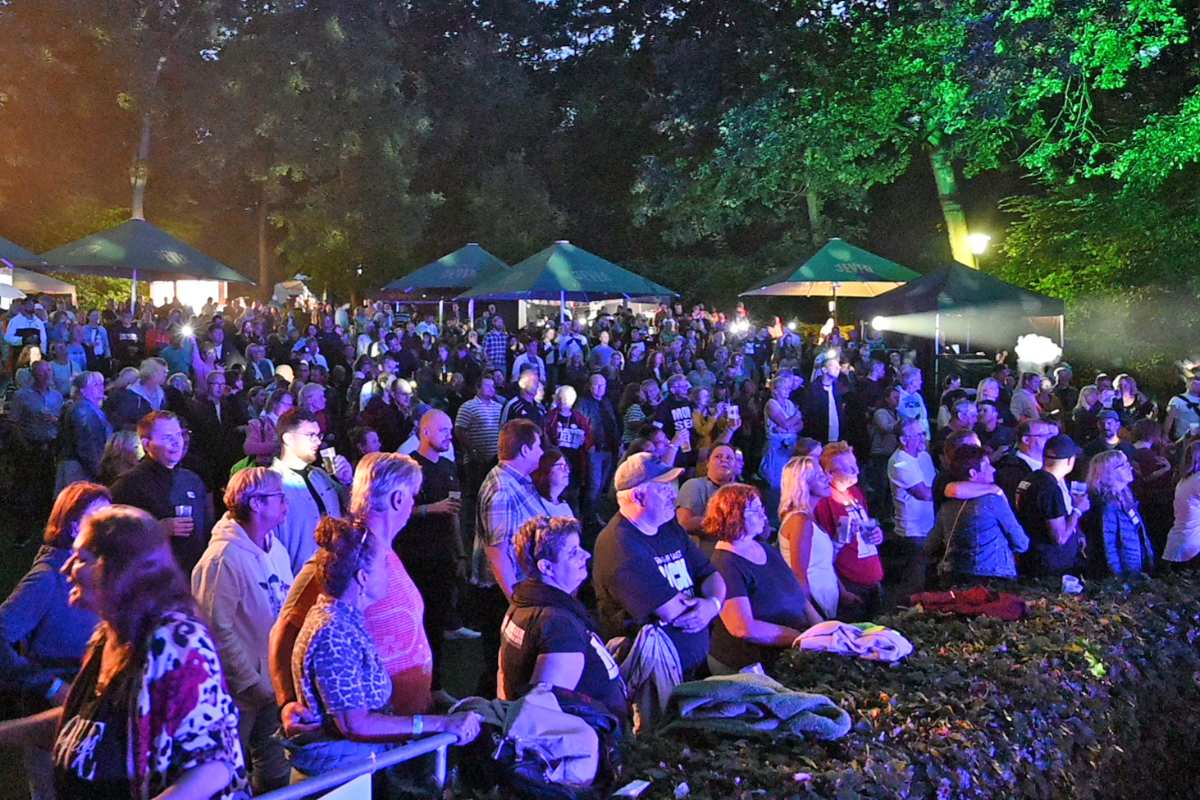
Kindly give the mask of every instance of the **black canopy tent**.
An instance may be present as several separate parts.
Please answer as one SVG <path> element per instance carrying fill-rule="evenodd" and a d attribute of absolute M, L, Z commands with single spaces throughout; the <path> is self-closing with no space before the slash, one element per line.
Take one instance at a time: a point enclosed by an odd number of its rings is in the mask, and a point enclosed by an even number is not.
<path fill-rule="evenodd" d="M 1017 335 L 1035 330 L 1057 334 L 1059 347 L 1065 346 L 1064 316 L 1066 307 L 1062 301 L 1008 283 L 984 272 L 958 264 L 951 264 L 937 269 L 900 287 L 862 302 L 859 309 L 863 316 L 880 330 L 895 330 L 932 340 L 934 360 L 934 384 L 938 385 L 940 374 L 938 357 L 945 351 L 948 339 L 964 345 L 969 352 L 973 340 L 991 343 L 1014 343 Z"/>

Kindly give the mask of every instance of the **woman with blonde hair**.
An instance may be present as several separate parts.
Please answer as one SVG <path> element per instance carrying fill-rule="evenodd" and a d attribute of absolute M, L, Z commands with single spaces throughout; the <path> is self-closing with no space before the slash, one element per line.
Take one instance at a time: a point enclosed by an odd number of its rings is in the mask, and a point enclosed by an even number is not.
<path fill-rule="evenodd" d="M 123 475 L 137 465 L 142 456 L 141 442 L 136 431 L 127 430 L 113 432 L 106 443 L 100 462 L 98 477 L 99 482 L 110 487 Z"/>
<path fill-rule="evenodd" d="M 779 513 L 781 523 L 779 545 L 783 558 L 807 592 L 816 608 L 827 619 L 837 618 L 839 602 L 843 595 L 849 595 L 840 584 L 833 566 L 835 548 L 831 536 L 815 521 L 814 512 L 817 502 L 830 494 L 831 486 L 829 478 L 815 458 L 804 456 L 791 459 L 783 469 Z"/>
<path fill-rule="evenodd" d="M 726 583 L 727 593 L 711 641 L 709 663 L 713 672 L 718 674 L 736 671 L 756 662 L 771 664 L 781 648 L 790 647 L 805 630 L 823 619 L 814 607 L 806 587 L 797 578 L 778 551 L 761 543 L 758 538 L 766 530 L 767 516 L 758 489 L 742 483 L 730 483 L 719 488 L 709 501 L 703 523 L 705 534 L 717 540 L 711 560 Z"/>
<path fill-rule="evenodd" d="M 1191 567 L 1197 565 L 1196 557 L 1200 552 L 1200 440 L 1194 440 L 1185 447 L 1180 466 L 1180 478 L 1174 492 L 1174 522 L 1168 533 L 1162 557 L 1164 561 Z"/>
<path fill-rule="evenodd" d="M 68 597 L 72 608 L 91 610 L 100 620 L 63 706 L 38 715 L 0 725 L 0 744 L 25 743 L 52 747 L 55 789 L 59 797 L 100 797 L 249 798 L 241 748 L 237 736 L 237 709 L 229 694 L 214 641 L 199 616 L 161 525 L 145 511 L 127 506 L 111 506 L 86 517 L 63 569 L 71 586 Z"/>
<path fill-rule="evenodd" d="M 1076 405 L 1071 414 L 1068 432 L 1081 446 L 1097 436 L 1097 415 L 1100 410 L 1100 389 L 1094 384 L 1089 384 L 1080 389 Z"/>
<path fill-rule="evenodd" d="M 324 517 L 314 533 L 320 547 L 312 562 L 320 594 L 307 612 L 290 655 L 292 690 L 306 708 L 312 710 L 320 721 L 319 734 L 289 739 L 288 748 L 293 770 L 293 784 L 309 776 L 326 773 L 352 761 L 375 757 L 402 741 L 430 732 L 448 732 L 457 735 L 459 745 L 469 743 L 478 734 L 481 720 L 476 713 L 428 716 L 418 713 L 395 714 L 392 702 L 393 684 L 381 653 L 378 632 L 372 632 L 365 612 L 388 597 L 390 585 L 387 561 L 391 551 L 390 543 L 361 522 Z M 397 771 L 417 779 L 420 774 L 408 763 Z"/>
<path fill-rule="evenodd" d="M 1130 488 L 1134 478 L 1133 467 L 1124 453 L 1118 449 L 1095 454 L 1088 465 L 1087 484 L 1092 496 L 1091 506 L 1082 518 L 1080 526 L 1086 535 L 1089 571 L 1096 577 L 1112 575 L 1121 576 L 1136 572 L 1152 572 L 1154 555 L 1141 514 L 1139 505 Z"/>

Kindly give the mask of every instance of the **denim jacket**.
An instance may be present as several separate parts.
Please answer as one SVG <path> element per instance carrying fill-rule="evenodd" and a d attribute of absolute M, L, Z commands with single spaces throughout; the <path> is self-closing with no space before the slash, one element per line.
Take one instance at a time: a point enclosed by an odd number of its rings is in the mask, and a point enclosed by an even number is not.
<path fill-rule="evenodd" d="M 929 552 L 936 558 L 944 542 L 945 550 L 940 562 L 939 571 L 942 575 L 1011 578 L 1017 577 L 1015 554 L 1025 552 L 1029 546 L 1029 539 L 1003 496 L 989 494 L 973 500 L 948 499 L 942 505 L 928 542 Z"/>

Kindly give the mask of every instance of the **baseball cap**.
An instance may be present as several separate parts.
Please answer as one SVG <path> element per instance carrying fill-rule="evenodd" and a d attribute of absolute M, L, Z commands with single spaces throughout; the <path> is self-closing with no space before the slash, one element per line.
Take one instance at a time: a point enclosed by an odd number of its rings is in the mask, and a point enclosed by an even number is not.
<path fill-rule="evenodd" d="M 1068 435 L 1060 434 L 1049 439 L 1046 444 L 1043 453 L 1045 458 L 1059 460 L 1064 460 L 1069 458 L 1078 456 L 1082 451 Z"/>
<path fill-rule="evenodd" d="M 1116 411 L 1109 409 L 1104 409 L 1096 414 L 1096 419 L 1099 420 L 1110 419 L 1119 420 L 1120 418 Z"/>
<path fill-rule="evenodd" d="M 653 454 L 644 452 L 634 454 L 628 458 L 617 468 L 614 478 L 614 486 L 617 492 L 634 488 L 648 482 L 658 482 L 663 483 L 675 480 L 683 473 L 682 469 L 666 465 L 655 458 Z"/>

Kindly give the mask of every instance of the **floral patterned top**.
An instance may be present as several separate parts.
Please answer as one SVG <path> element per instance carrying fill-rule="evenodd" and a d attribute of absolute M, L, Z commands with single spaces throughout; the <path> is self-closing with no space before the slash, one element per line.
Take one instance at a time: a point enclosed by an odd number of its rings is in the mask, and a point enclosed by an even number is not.
<path fill-rule="evenodd" d="M 112 708 L 128 708 L 126 745 L 130 753 L 127 762 L 132 766 L 131 797 L 135 800 L 156 796 L 174 784 L 187 771 L 214 761 L 225 763 L 232 777 L 226 787 L 213 797 L 239 800 L 250 797 L 244 760 L 238 736 L 238 711 L 226 685 L 215 644 L 203 623 L 185 613 L 176 611 L 165 613 L 126 674 L 141 678 L 128 681 L 130 694 L 129 703 L 114 703 Z M 81 674 L 97 667 L 106 639 L 98 633 L 91 642 L 84 656 Z M 75 695 L 87 689 L 74 683 L 65 707 L 78 707 L 82 700 Z M 71 732 L 59 730 L 59 739 Z"/>
<path fill-rule="evenodd" d="M 391 692 L 391 683 L 371 636 L 367 633 L 363 612 L 346 603 L 322 594 L 307 614 L 293 650 L 293 672 L 297 696 L 307 708 L 317 711 L 323 716 L 330 712 L 361 708 L 376 711 L 386 708 Z"/>

